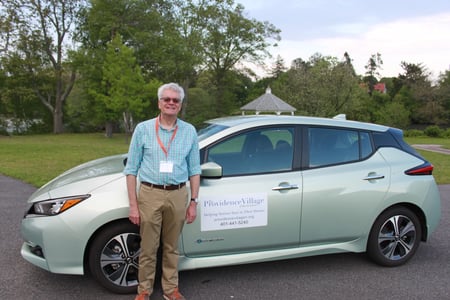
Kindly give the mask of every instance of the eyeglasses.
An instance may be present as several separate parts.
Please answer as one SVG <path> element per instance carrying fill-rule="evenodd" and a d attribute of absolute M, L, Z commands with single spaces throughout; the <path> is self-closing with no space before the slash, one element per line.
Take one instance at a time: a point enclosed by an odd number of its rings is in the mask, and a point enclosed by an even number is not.
<path fill-rule="evenodd" d="M 178 104 L 182 101 L 178 98 L 163 97 L 159 99 L 165 102 L 165 103 L 169 103 L 171 102 L 175 104 Z"/>

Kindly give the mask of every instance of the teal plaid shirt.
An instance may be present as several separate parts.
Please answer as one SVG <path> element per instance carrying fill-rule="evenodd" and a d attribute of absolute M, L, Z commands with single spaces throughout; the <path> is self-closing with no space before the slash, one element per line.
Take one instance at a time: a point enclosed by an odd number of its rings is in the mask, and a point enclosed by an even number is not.
<path fill-rule="evenodd" d="M 139 176 L 139 180 L 142 181 L 162 185 L 170 185 L 182 183 L 188 181 L 189 177 L 201 173 L 200 162 L 199 147 L 197 135 L 195 128 L 190 124 L 179 119 L 176 124 L 178 128 L 175 136 L 168 149 L 170 140 L 175 129 L 167 130 L 160 126 L 158 133 L 161 141 L 165 148 L 169 150 L 167 157 L 157 140 L 155 125 L 156 117 L 138 124 L 135 129 L 131 141 L 127 159 L 127 163 L 123 172 L 126 175 L 132 175 Z M 169 161 L 173 163 L 173 173 L 168 173 L 160 172 L 160 163 L 163 161 Z"/>

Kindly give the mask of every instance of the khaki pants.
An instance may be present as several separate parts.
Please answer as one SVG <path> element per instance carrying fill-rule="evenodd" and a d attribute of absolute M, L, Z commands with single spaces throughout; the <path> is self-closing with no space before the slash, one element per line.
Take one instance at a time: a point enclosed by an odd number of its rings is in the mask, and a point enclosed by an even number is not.
<path fill-rule="evenodd" d="M 141 185 L 139 190 L 138 203 L 140 218 L 141 252 L 139 259 L 139 280 L 138 293 L 145 291 L 152 293 L 155 279 L 155 274 L 157 255 L 157 251 L 160 244 L 160 236 L 162 233 L 162 277 L 161 282 L 164 293 L 171 293 L 178 285 L 178 260 L 179 256 L 178 247 L 178 240 L 185 221 L 186 205 L 188 194 L 186 186 L 178 190 L 167 191 L 143 185 Z"/>

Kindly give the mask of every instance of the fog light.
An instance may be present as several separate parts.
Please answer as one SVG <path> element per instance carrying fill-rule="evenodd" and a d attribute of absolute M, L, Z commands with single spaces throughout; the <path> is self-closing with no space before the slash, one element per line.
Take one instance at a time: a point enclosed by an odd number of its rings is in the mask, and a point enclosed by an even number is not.
<path fill-rule="evenodd" d="M 39 246 L 35 246 L 31 247 L 30 245 L 30 251 L 35 255 L 40 257 L 45 258 L 44 255 L 44 254 L 41 247 Z"/>

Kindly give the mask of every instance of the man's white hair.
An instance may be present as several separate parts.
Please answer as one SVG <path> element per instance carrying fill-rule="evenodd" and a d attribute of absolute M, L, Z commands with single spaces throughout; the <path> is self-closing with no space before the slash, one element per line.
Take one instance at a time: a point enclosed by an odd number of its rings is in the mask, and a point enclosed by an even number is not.
<path fill-rule="evenodd" d="M 184 90 L 179 84 L 171 82 L 163 85 L 159 87 L 158 92 L 158 99 L 161 99 L 162 97 L 163 92 L 166 90 L 170 90 L 174 91 L 178 93 L 180 98 L 180 102 L 182 102 L 184 98 L 185 95 Z"/>

